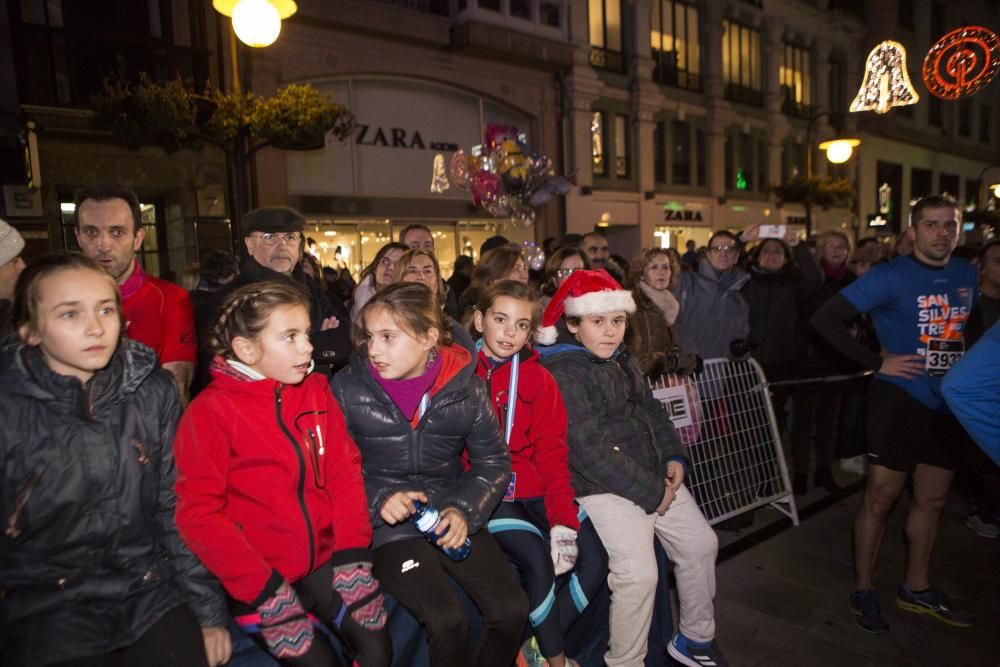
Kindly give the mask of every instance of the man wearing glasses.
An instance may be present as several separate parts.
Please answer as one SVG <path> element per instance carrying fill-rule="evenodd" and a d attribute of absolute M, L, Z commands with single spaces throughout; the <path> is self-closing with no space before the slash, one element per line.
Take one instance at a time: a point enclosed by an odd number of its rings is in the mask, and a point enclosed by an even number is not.
<path fill-rule="evenodd" d="M 241 220 L 247 256 L 244 260 L 240 274 L 216 293 L 216 299 L 207 306 L 214 311 L 206 315 L 204 320 L 199 312 L 199 321 L 215 321 L 222 303 L 231 292 L 245 285 L 263 281 L 276 281 L 292 283 L 309 294 L 311 303 L 311 340 L 316 370 L 329 374 L 346 365 L 351 351 L 349 317 L 342 303 L 333 296 L 326 293 L 317 282 L 305 275 L 300 266 L 302 254 L 305 219 L 297 210 L 283 206 L 268 206 L 253 210 L 244 215 Z M 209 380 L 208 369 L 212 360 L 207 339 L 200 344 L 199 357 L 200 364 L 196 390 L 203 388 Z"/>
<path fill-rule="evenodd" d="M 75 235 L 83 254 L 97 261 L 117 281 L 121 295 L 126 336 L 153 349 L 161 365 L 175 377 L 182 406 L 186 405 L 197 354 L 197 343 L 193 310 L 188 292 L 176 285 L 147 274 L 135 257 L 144 240 L 139 199 L 135 192 L 124 186 L 102 183 L 81 189 L 75 196 Z"/>
<path fill-rule="evenodd" d="M 674 292 L 680 304 L 680 310 L 676 321 L 677 343 L 684 351 L 694 352 L 706 359 L 729 356 L 744 357 L 746 352 L 745 341 L 749 333 L 749 307 L 741 292 L 742 287 L 751 276 L 737 266 L 741 250 L 741 242 L 736 235 L 726 230 L 720 230 L 713 234 L 709 242 L 706 257 L 700 261 L 696 271 L 684 271 Z"/>

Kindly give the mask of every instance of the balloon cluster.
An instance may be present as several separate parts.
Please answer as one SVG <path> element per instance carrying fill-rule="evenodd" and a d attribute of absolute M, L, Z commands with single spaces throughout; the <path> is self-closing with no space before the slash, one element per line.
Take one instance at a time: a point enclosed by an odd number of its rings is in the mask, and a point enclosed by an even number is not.
<path fill-rule="evenodd" d="M 531 241 L 523 242 L 524 249 L 523 252 L 529 268 L 536 271 L 540 271 L 544 268 L 546 259 L 545 253 L 543 249 L 537 246 L 535 242 Z"/>
<path fill-rule="evenodd" d="M 483 144 L 471 147 L 469 155 L 460 149 L 453 154 L 449 167 L 449 180 L 458 190 L 471 191 L 474 204 L 496 217 L 509 217 L 513 223 L 525 227 L 530 227 L 535 218 L 535 207 L 542 205 L 554 196 L 566 194 L 573 186 L 569 179 L 555 175 L 551 160 L 529 146 L 525 137 L 516 127 L 489 123 L 485 131 Z"/>

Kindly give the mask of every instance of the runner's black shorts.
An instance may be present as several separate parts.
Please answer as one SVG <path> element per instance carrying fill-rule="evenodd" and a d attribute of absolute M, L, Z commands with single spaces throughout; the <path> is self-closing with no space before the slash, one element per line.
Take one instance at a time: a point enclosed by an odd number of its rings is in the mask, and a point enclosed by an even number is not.
<path fill-rule="evenodd" d="M 868 397 L 868 454 L 870 462 L 897 471 L 911 473 L 919 463 L 955 471 L 961 455 L 961 443 L 965 433 L 954 416 L 936 412 L 915 399 L 903 389 L 890 382 L 876 379 L 871 382 Z"/>

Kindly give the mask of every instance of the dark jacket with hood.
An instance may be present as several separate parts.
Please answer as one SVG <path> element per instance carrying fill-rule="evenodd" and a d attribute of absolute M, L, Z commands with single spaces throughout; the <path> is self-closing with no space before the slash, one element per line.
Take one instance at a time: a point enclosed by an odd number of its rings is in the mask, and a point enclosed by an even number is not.
<path fill-rule="evenodd" d="M 555 345 L 538 347 L 545 367 L 553 374 L 562 392 L 568 419 L 569 462 L 574 490 L 578 497 L 603 493 L 611 493 L 632 501 L 648 513 L 653 512 L 662 500 L 667 464 L 670 460 L 678 460 L 687 465 L 684 448 L 662 404 L 654 398 L 634 356 L 623 343 L 610 359 L 604 360 L 591 353 L 566 332 L 560 321 L 560 334 Z"/>
<path fill-rule="evenodd" d="M 249 256 L 245 260 L 239 275 L 212 294 L 210 299 L 196 310 L 195 316 L 198 327 L 199 345 L 198 366 L 192 388 L 192 395 L 205 388 L 211 380 L 210 369 L 214 355 L 209 343 L 209 335 L 217 320 L 225 299 L 235 290 L 250 284 L 265 281 L 274 281 L 293 285 L 306 292 L 310 298 L 310 341 L 313 346 L 313 358 L 316 364 L 315 370 L 328 376 L 347 365 L 352 349 L 350 334 L 350 319 L 347 309 L 340 303 L 334 303 L 329 295 L 319 284 L 296 267 L 290 277 L 262 265 Z M 336 317 L 340 323 L 337 328 L 321 330 L 321 322 L 330 317 Z"/>
<path fill-rule="evenodd" d="M 688 375 L 696 370 L 698 363 L 697 355 L 683 350 L 676 344 L 674 328 L 668 324 L 664 313 L 638 285 L 631 291 L 636 305 L 636 311 L 629 319 L 625 342 L 629 349 L 636 358 L 644 375 L 651 378 L 658 378 L 664 374 Z"/>
<path fill-rule="evenodd" d="M 702 259 L 696 272 L 688 271 L 682 272 L 679 284 L 673 291 L 680 305 L 679 314 L 674 325 L 677 336 L 677 344 L 685 351 L 697 354 L 706 359 L 726 357 L 729 353 L 732 341 L 746 339 L 749 332 L 749 307 L 741 292 L 742 287 L 751 278 L 744 270 L 734 267 L 724 278 L 720 276 L 707 259 Z"/>
<path fill-rule="evenodd" d="M 187 603 L 203 626 L 225 626 L 225 607 L 219 586 L 181 541 L 174 523 L 174 462 L 171 445 L 179 413 L 178 391 L 171 374 L 159 368 L 153 350 L 124 338 L 108 365 L 83 386 L 76 378 L 56 374 L 46 365 L 39 351 L 8 338 L 0 354 L 0 513 L 6 530 L 0 539 L 0 664 L 36 666 L 109 652 L 132 644 L 169 610 Z"/>
<path fill-rule="evenodd" d="M 467 351 L 455 344 L 439 350 L 443 360 L 441 371 L 430 391 L 430 402 L 424 417 L 415 416 L 412 424 L 371 374 L 367 360 L 358 355 L 352 356 L 350 365 L 332 378 L 331 387 L 344 413 L 348 430 L 360 451 L 371 520 L 374 528 L 373 546 L 422 536 L 409 521 L 391 526 L 381 520 L 380 510 L 386 499 L 398 491 L 423 491 L 431 504 L 439 508 L 453 507 L 462 511 L 467 519 L 469 534 L 474 534 L 484 525 L 503 495 L 511 475 L 511 460 L 485 383 L 475 375 L 475 365 Z M 462 452 L 467 448 L 470 470 L 463 470 Z"/>
<path fill-rule="evenodd" d="M 749 341 L 756 345 L 751 355 L 763 365 L 770 379 L 781 379 L 774 374 L 790 375 L 795 373 L 795 362 L 804 356 L 806 349 L 806 338 L 808 334 L 807 303 L 812 294 L 823 282 L 823 275 L 809 249 L 804 243 L 798 243 L 792 250 L 799 269 L 796 274 L 787 263 L 780 271 L 768 272 L 754 266 L 749 269 L 750 280 L 742 286 L 742 293 L 749 307 Z"/>

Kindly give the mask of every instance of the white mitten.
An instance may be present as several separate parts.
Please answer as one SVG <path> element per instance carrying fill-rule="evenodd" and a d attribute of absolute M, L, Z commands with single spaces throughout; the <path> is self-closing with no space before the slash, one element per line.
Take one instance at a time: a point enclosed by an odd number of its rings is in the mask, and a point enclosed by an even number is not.
<path fill-rule="evenodd" d="M 556 577 L 572 570 L 575 566 L 578 555 L 578 549 L 576 541 L 577 531 L 562 525 L 555 525 L 550 531 L 551 554 Z"/>

